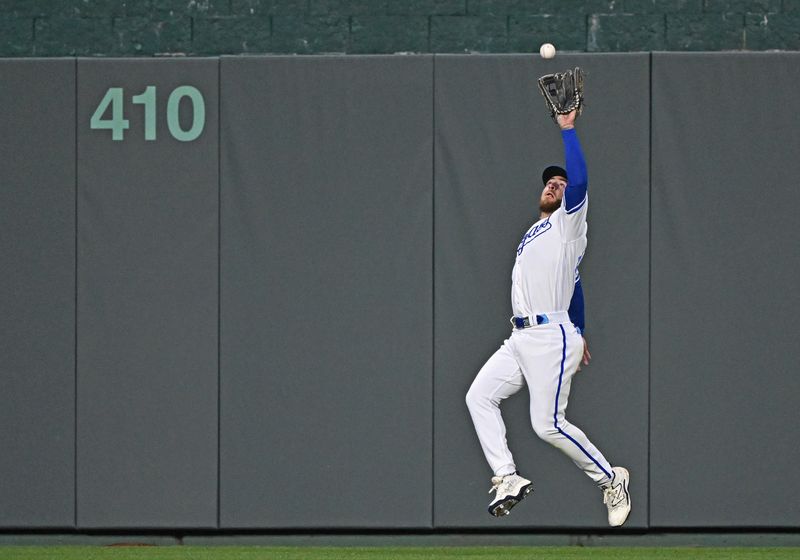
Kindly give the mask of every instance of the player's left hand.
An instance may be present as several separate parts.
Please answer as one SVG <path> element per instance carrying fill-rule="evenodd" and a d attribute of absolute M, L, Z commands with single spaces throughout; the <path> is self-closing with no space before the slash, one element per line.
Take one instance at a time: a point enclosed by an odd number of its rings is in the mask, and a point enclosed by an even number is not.
<path fill-rule="evenodd" d="M 562 130 L 566 130 L 574 128 L 577 115 L 577 110 L 570 111 L 570 113 L 562 115 L 560 114 L 556 115 L 556 119 L 557 123 Z"/>
<path fill-rule="evenodd" d="M 582 361 L 583 365 L 589 365 L 589 361 L 591 360 L 591 355 L 589 351 L 588 343 L 585 338 L 581 337 L 583 338 L 583 352 Z M 577 371 L 582 371 L 581 365 L 579 362 L 578 366 Z"/>

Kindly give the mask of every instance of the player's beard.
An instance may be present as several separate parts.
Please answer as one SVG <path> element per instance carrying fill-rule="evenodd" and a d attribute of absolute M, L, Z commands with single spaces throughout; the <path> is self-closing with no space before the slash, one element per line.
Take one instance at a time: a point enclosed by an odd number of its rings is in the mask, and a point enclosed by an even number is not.
<path fill-rule="evenodd" d="M 544 196 L 540 201 L 540 210 L 542 213 L 551 214 L 557 210 L 561 205 L 561 199 L 550 199 Z"/>

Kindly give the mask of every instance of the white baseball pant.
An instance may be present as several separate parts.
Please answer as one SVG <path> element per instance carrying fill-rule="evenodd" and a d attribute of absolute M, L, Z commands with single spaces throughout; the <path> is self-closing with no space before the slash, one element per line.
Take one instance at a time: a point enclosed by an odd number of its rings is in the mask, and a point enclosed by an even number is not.
<path fill-rule="evenodd" d="M 466 396 L 466 400 L 482 449 L 495 476 L 501 476 L 517 470 L 506 440 L 506 430 L 499 407 L 503 400 L 520 391 L 527 382 L 530 395 L 530 412 L 533 429 L 540 438 L 561 450 L 600 487 L 612 479 L 611 465 L 581 430 L 567 422 L 565 415 L 572 378 L 583 356 L 583 338 L 571 323 L 541 325 L 513 331 L 511 335 L 480 370 Z"/>

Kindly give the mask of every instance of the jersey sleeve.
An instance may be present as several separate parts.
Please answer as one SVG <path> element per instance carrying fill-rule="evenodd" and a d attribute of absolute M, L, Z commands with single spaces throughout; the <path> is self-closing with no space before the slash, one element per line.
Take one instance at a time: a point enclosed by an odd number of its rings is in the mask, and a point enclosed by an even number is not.
<path fill-rule="evenodd" d="M 565 214 L 566 230 L 569 240 L 575 239 L 585 234 L 585 221 L 588 202 L 588 178 L 586 164 L 578 137 L 575 129 L 562 130 L 562 136 L 565 152 L 566 169 L 568 177 L 568 185 L 565 190 L 562 205 Z"/>
<path fill-rule="evenodd" d="M 573 295 L 569 307 L 568 312 L 571 322 L 579 329 L 580 333 L 585 333 L 584 297 L 580 278 L 578 278 L 575 283 Z"/>

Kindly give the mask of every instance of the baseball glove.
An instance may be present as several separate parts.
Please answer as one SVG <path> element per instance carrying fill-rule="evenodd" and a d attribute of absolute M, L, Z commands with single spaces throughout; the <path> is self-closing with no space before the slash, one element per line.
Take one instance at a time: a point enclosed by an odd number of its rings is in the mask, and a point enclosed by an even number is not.
<path fill-rule="evenodd" d="M 561 73 L 548 74 L 538 78 L 538 84 L 552 118 L 555 122 L 558 114 L 567 114 L 575 110 L 580 114 L 583 107 L 584 72 L 578 67 Z"/>

